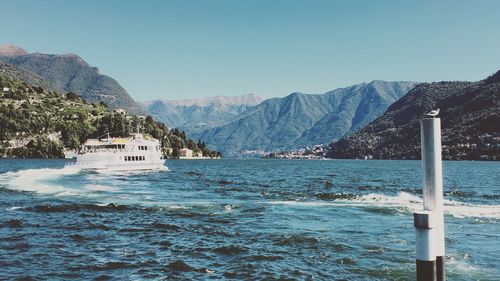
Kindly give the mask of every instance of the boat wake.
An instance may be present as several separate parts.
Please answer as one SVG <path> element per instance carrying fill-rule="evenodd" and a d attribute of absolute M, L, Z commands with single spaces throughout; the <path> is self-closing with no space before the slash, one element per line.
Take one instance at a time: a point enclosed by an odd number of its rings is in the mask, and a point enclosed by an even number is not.
<path fill-rule="evenodd" d="M 147 207 L 156 206 L 164 207 L 165 203 L 156 204 L 155 195 L 148 182 L 141 179 L 146 174 L 165 172 L 169 170 L 126 171 L 121 172 L 113 171 L 98 171 L 81 169 L 75 166 L 65 166 L 67 167 L 57 169 L 53 168 L 29 169 L 12 172 L 8 172 L 0 174 L 0 188 L 22 192 L 29 192 L 44 196 L 44 195 L 57 197 L 72 198 L 76 199 L 81 198 L 97 204 L 105 205 L 109 204 L 132 205 L 139 205 Z"/>
<path fill-rule="evenodd" d="M 262 202 L 268 204 L 289 205 L 298 206 L 310 207 L 343 206 L 376 207 L 385 208 L 394 208 L 402 211 L 403 212 L 411 212 L 423 209 L 422 208 L 422 199 L 415 195 L 405 192 L 400 192 L 397 196 L 392 196 L 374 193 L 358 196 L 349 196 L 352 198 L 341 198 L 330 201 L 278 201 Z M 500 205 L 489 205 L 471 204 L 450 200 L 444 200 L 444 204 L 445 214 L 448 214 L 458 218 L 470 217 L 485 218 L 500 219 Z"/>
<path fill-rule="evenodd" d="M 50 168 L 21 170 L 14 172 L 7 172 L 0 175 L 0 181 L 4 187 L 13 190 L 32 192 L 35 192 L 39 194 L 48 194 L 65 196 L 66 195 L 76 195 L 81 192 L 75 188 L 69 188 L 56 181 L 65 176 L 76 175 L 82 170 L 72 167 L 69 168 L 56 169 Z"/>

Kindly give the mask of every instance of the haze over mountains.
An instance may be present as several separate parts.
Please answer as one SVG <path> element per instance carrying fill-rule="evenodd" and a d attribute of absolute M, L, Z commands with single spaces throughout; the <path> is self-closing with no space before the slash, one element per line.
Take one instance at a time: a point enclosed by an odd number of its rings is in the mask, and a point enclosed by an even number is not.
<path fill-rule="evenodd" d="M 252 107 L 238 115 L 233 121 L 213 128 L 209 128 L 201 132 L 187 133 L 194 138 L 201 138 L 208 144 L 222 151 L 225 155 L 238 156 L 240 151 L 245 150 L 265 150 L 263 151 L 300 148 L 317 144 L 327 144 L 361 128 L 382 114 L 387 108 L 391 104 L 407 93 L 416 84 L 412 82 L 396 82 L 374 81 L 370 83 L 364 83 L 318 95 L 308 95 L 300 93 L 294 93 L 286 97 L 269 99 L 256 106 Z"/>
<path fill-rule="evenodd" d="M 167 124 L 171 127 L 176 127 L 185 130 L 191 134 L 202 130 L 220 125 L 232 120 L 250 107 L 260 104 L 264 99 L 253 94 L 246 94 L 246 95 L 231 97 L 221 96 L 193 99 L 176 100 L 160 99 L 142 102 L 142 104 L 147 112 L 157 119 Z"/>
<path fill-rule="evenodd" d="M 133 114 L 144 114 L 142 108 L 130 97 L 125 89 L 121 87 L 117 81 L 108 76 L 100 74 L 97 68 L 91 66 L 82 59 L 77 54 L 52 54 L 30 53 L 19 47 L 11 45 L 0 46 L 0 63 L 6 63 L 34 73 L 52 84 L 63 92 L 74 92 L 91 102 L 104 101 L 111 108 L 122 108 Z"/>

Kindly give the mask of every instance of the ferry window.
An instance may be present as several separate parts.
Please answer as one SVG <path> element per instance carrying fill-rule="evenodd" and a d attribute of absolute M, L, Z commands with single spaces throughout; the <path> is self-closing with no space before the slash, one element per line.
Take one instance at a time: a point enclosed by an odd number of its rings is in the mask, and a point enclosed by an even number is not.
<path fill-rule="evenodd" d="M 145 161 L 145 156 L 142 156 L 142 161 Z"/>
<path fill-rule="evenodd" d="M 146 146 L 144 146 L 144 150 L 147 150 L 149 148 Z"/>
<path fill-rule="evenodd" d="M 125 155 L 124 160 L 124 161 L 128 161 L 127 157 Z"/>
<path fill-rule="evenodd" d="M 138 157 L 137 156 L 133 157 L 136 158 L 133 160 L 138 161 Z"/>

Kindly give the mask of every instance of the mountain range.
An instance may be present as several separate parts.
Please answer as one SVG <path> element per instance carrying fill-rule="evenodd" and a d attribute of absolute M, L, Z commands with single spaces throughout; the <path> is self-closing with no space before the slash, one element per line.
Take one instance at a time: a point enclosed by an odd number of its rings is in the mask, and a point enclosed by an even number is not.
<path fill-rule="evenodd" d="M 99 73 L 97 68 L 91 66 L 76 54 L 52 54 L 30 53 L 19 47 L 11 45 L 0 46 L 0 63 L 9 64 L 33 73 L 49 82 L 61 92 L 73 92 L 83 97 L 90 102 L 104 101 L 111 108 L 122 108 L 131 113 L 136 114 L 144 114 L 143 109 L 131 98 L 127 92 L 117 81 L 110 77 Z"/>
<path fill-rule="evenodd" d="M 191 134 L 194 134 L 202 130 L 218 126 L 234 119 L 240 114 L 253 106 L 260 104 L 264 99 L 253 94 L 248 94 L 240 96 L 232 97 L 220 96 L 204 98 L 176 100 L 160 99 L 149 101 L 141 102 L 147 112 L 157 119 L 167 124 L 171 127 L 179 128 L 185 130 Z"/>
<path fill-rule="evenodd" d="M 200 132 L 187 132 L 191 137 L 203 139 L 210 147 L 216 147 L 226 155 L 237 156 L 242 150 L 274 150 L 291 149 L 318 144 L 327 144 L 361 128 L 382 114 L 387 108 L 391 104 L 407 93 L 416 84 L 412 82 L 396 82 L 374 81 L 332 91 L 324 94 L 310 95 L 299 93 L 294 93 L 282 98 L 275 98 L 266 100 L 259 104 L 248 109 L 229 122 Z"/>
<path fill-rule="evenodd" d="M 297 149 L 318 144 L 332 143 L 326 156 L 336 158 L 362 158 L 366 156 L 383 159 L 418 159 L 420 155 L 418 119 L 433 108 L 440 107 L 443 126 L 443 158 L 448 159 L 500 159 L 500 71 L 479 82 L 443 82 L 429 83 L 373 81 L 314 95 L 294 93 L 282 98 L 264 99 L 252 94 L 235 97 L 216 97 L 186 100 L 175 100 L 161 99 L 137 103 L 127 93 L 113 78 L 99 73 L 97 68 L 91 66 L 75 54 L 52 54 L 30 53 L 15 45 L 2 45 L 0 49 L 0 73 L 14 81 L 21 81 L 26 85 L 16 84 L 19 89 L 25 88 L 38 93 L 51 92 L 73 92 L 92 102 L 105 102 L 111 109 L 122 108 L 131 114 L 150 115 L 172 127 L 180 127 L 191 138 L 200 139 L 212 148 L 220 150 L 226 155 L 235 156 L 246 150 L 272 151 Z M 177 130 L 181 136 L 185 133 Z"/>
<path fill-rule="evenodd" d="M 378 159 L 420 159 L 420 138 L 419 119 L 432 109 L 439 108 L 442 127 L 443 159 L 500 160 L 500 70 L 498 72 L 484 80 L 476 82 L 446 82 L 424 83 L 418 85 L 405 96 L 390 106 L 386 112 L 363 129 L 333 144 L 326 156 L 334 158 L 362 158 L 369 156 Z"/>

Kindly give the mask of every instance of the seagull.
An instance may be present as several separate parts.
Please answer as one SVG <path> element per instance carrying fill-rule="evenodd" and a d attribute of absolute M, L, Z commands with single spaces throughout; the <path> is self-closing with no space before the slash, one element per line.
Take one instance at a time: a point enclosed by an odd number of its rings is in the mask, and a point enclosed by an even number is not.
<path fill-rule="evenodd" d="M 431 110 L 428 114 L 427 112 L 426 116 L 435 117 L 439 114 L 440 110 L 438 107 L 437 109 L 433 110 Z"/>

